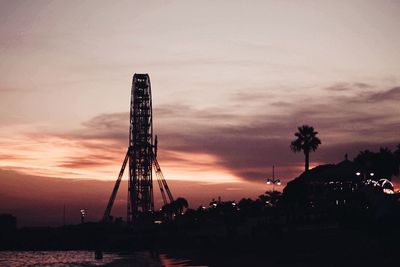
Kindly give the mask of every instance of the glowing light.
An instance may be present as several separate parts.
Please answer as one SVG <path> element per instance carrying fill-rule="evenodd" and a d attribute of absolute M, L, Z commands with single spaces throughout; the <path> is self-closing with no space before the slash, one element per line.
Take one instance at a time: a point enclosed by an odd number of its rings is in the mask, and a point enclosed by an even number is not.
<path fill-rule="evenodd" d="M 356 175 L 359 176 L 362 174 L 360 172 L 356 172 Z"/>
<path fill-rule="evenodd" d="M 384 188 L 383 191 L 385 194 L 394 194 L 394 191 L 390 189 L 386 188 Z"/>
<path fill-rule="evenodd" d="M 85 215 L 85 210 L 83 209 L 80 210 L 81 216 L 81 222 L 83 225 L 84 221 Z"/>

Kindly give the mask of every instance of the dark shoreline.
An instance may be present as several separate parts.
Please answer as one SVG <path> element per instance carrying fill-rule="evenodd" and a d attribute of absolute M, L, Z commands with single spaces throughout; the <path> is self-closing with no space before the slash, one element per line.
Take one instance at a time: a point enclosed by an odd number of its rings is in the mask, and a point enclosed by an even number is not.
<path fill-rule="evenodd" d="M 116 252 L 126 257 L 110 266 L 129 266 L 129 258 L 133 261 L 139 260 L 129 256 L 138 253 L 147 253 L 152 260 L 148 264 L 155 266 L 162 266 L 158 258 L 161 254 L 168 258 L 189 260 L 189 264 L 201 266 L 262 266 L 266 265 L 271 267 L 298 266 L 397 266 L 397 247 L 400 241 L 400 229 L 397 224 L 397 220 L 366 224 L 331 222 L 308 223 L 288 225 L 265 223 L 249 225 L 241 222 L 233 231 L 222 223 L 215 223 L 198 226 L 167 224 L 162 226 L 134 230 L 121 227 L 107 227 L 97 224 L 92 224 L 59 228 L 40 228 L 20 229 L 0 236 L 1 250 L 93 250 L 99 249 L 105 252 Z M 146 261 L 146 257 L 142 257 L 143 265 Z"/>

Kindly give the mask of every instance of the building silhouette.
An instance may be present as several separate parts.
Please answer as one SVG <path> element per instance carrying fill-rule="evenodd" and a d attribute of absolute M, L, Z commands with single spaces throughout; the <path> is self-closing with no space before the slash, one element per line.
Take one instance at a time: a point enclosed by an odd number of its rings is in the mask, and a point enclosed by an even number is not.
<path fill-rule="evenodd" d="M 330 218 L 352 213 L 354 214 L 372 212 L 380 206 L 384 205 L 399 197 L 394 192 L 393 184 L 386 178 L 377 176 L 373 173 L 363 173 L 359 165 L 354 162 L 349 160 L 346 155 L 345 159 L 337 164 L 330 164 L 320 165 L 308 171 L 303 173 L 298 177 L 288 183 L 284 189 L 281 201 L 289 216 L 289 219 L 297 220 L 305 217 L 320 218 Z"/>

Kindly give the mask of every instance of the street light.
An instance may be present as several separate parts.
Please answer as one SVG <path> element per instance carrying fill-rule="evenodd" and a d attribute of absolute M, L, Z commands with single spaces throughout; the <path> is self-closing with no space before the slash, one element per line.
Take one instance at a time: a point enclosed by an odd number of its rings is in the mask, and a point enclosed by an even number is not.
<path fill-rule="evenodd" d="M 81 222 L 83 225 L 84 221 L 85 215 L 85 210 L 83 209 L 80 210 L 81 216 Z"/>
<path fill-rule="evenodd" d="M 273 167 L 273 175 L 272 179 L 269 179 L 268 177 L 267 182 L 268 185 L 272 184 L 273 186 L 273 190 L 271 191 L 274 191 L 275 185 L 276 185 L 280 186 L 281 184 L 281 183 L 280 179 L 275 179 L 274 170 L 274 164 Z"/>

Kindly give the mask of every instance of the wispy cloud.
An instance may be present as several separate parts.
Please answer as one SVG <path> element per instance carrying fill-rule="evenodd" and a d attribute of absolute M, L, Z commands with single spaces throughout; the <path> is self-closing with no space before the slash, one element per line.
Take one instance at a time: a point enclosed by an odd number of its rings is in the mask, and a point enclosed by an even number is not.
<path fill-rule="evenodd" d="M 325 88 L 325 90 L 333 92 L 340 92 L 356 90 L 362 89 L 366 89 L 373 88 L 373 85 L 367 83 L 359 82 L 350 83 L 346 83 L 342 82 L 344 83 L 337 83 L 329 86 Z"/>
<path fill-rule="evenodd" d="M 386 90 L 382 92 L 373 92 L 366 96 L 366 97 L 370 102 L 374 101 L 378 102 L 387 101 L 399 101 L 400 99 L 400 87 L 395 87 L 388 90 Z"/>
<path fill-rule="evenodd" d="M 400 111 L 389 105 L 380 105 L 380 103 L 394 100 L 399 94 L 399 86 L 383 90 L 373 90 L 373 85 L 361 84 L 346 84 L 346 90 L 335 90 L 346 94 L 333 96 L 309 95 L 290 97 L 280 100 L 273 97 L 267 92 L 263 95 L 259 93 L 233 94 L 230 106 L 242 105 L 255 107 L 251 112 L 242 112 L 229 106 L 204 109 L 188 105 L 176 104 L 159 105 L 154 110 L 154 125 L 159 138 L 159 161 L 167 172 L 188 179 L 221 179 L 224 173 L 229 177 L 238 177 L 245 180 L 261 181 L 270 175 L 272 163 L 277 166 L 277 174 L 285 180 L 296 177 L 303 169 L 303 156 L 290 152 L 289 145 L 297 126 L 304 124 L 311 124 L 319 131 L 322 142 L 321 148 L 311 155 L 311 161 L 319 163 L 330 163 L 340 161 L 345 153 L 355 156 L 361 149 L 395 145 L 400 141 L 394 133 L 400 132 Z M 30 162 L 30 166 L 35 165 L 31 158 L 47 151 L 53 151 L 40 164 L 49 164 L 53 175 L 57 171 L 66 173 L 71 170 L 75 173 L 80 173 L 79 177 L 86 175 L 114 177 L 124 156 L 128 140 L 129 114 L 125 113 L 102 113 L 82 123 L 81 128 L 62 133 L 52 132 L 26 133 L 21 139 L 26 137 L 34 143 L 43 145 L 33 148 L 9 149 L 3 153 L 4 158 L 8 156 L 7 167 L 13 162 L 20 162 L 19 167 L 23 166 L 22 162 Z"/>

